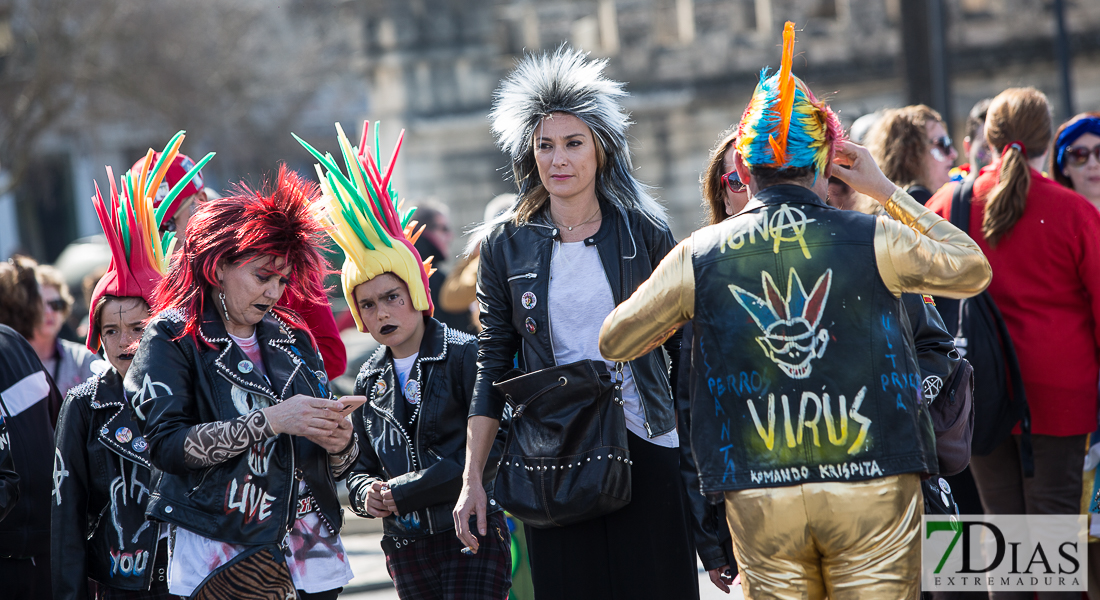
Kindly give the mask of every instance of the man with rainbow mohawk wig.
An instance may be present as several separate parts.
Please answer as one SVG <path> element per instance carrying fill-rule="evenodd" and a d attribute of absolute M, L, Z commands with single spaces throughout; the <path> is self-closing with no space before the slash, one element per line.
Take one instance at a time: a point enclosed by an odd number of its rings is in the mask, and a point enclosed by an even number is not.
<path fill-rule="evenodd" d="M 358 147 L 353 147 L 337 123 L 338 141 L 345 172 L 333 157 L 298 139 L 321 164 L 316 166 L 323 194 L 317 216 L 346 255 L 341 274 L 342 288 L 359 330 L 370 334 L 382 345 L 360 369 L 353 392 L 367 401 L 352 417 L 360 443 L 359 457 L 346 482 L 353 511 L 363 518 L 382 518 L 385 535 L 381 545 L 400 598 L 506 598 L 511 584 L 511 555 L 508 528 L 498 505 L 490 518 L 492 530 L 480 540 L 478 553 L 465 552 L 456 537 L 451 512 L 458 499 L 465 462 L 466 426 L 477 369 L 477 340 L 434 319 L 429 284 L 431 258 L 423 260 L 413 245 L 424 228 L 411 219 L 414 209 L 403 210 L 390 181 L 404 134 L 400 136 L 387 166 L 380 159 L 377 122 L 374 127 L 373 154 L 368 147 L 370 124 L 365 123 Z M 485 473 L 486 493 L 490 498 L 498 460 L 490 460 Z M 499 459 L 504 444 L 500 433 L 492 453 Z M 429 573 L 423 565 L 435 565 Z"/>
<path fill-rule="evenodd" d="M 629 360 L 657 345 L 688 320 L 693 320 L 692 442 L 703 492 L 723 492 L 746 598 L 917 598 L 920 590 L 921 477 L 938 473 L 938 464 L 928 399 L 923 396 L 911 330 L 899 297 L 905 292 L 963 298 L 982 292 L 992 278 L 988 262 L 971 238 L 912 199 L 883 175 L 866 150 L 843 139 L 835 114 L 791 73 L 795 31 L 790 21 L 785 26 L 781 70 L 770 78 L 765 70 L 741 122 L 736 170 L 752 196 L 741 213 L 698 231 L 675 247 L 640 288 L 605 319 L 600 337 L 600 349 L 607 360 Z M 831 174 L 882 204 L 889 217 L 837 210 L 824 203 Z"/>
<path fill-rule="evenodd" d="M 123 383 L 150 314 L 154 290 L 166 271 L 174 235 L 161 238 L 153 199 L 184 138 L 183 131 L 178 132 L 155 161 L 152 148 L 141 163 L 117 180 L 108 166 L 109 196 L 106 202 L 98 186 L 92 200 L 113 257 L 108 268 L 91 295 L 87 347 L 95 352 L 101 348 L 111 366 L 70 391 L 60 411 L 55 439 L 55 486 L 51 506 L 51 539 L 52 583 L 55 598 L 85 598 L 89 579 L 96 580 L 104 597 L 160 598 L 168 596 L 166 574 L 168 556 L 166 540 L 161 538 L 159 527 L 149 527 L 144 514 L 157 478 L 150 464 L 149 446 L 136 424 L 129 409 Z M 115 503 L 118 480 L 129 481 L 130 488 L 146 491 L 132 495 L 129 503 Z M 93 518 L 101 506 L 112 505 L 112 527 L 95 526 Z M 168 197 L 177 197 L 201 164 L 169 190 Z"/>

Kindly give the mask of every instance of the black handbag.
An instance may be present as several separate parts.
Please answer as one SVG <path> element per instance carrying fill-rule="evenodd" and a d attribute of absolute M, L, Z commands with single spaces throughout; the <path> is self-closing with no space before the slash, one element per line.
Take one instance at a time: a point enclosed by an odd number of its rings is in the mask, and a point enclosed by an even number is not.
<path fill-rule="evenodd" d="M 495 498 L 499 504 L 526 525 L 537 528 L 560 527 L 580 522 L 618 510 L 631 501 L 631 465 L 621 388 L 621 363 L 614 379 L 601 361 L 584 360 L 524 374 L 518 370 L 509 371 L 494 386 L 503 393 L 512 411 L 507 440 L 495 481 Z"/>

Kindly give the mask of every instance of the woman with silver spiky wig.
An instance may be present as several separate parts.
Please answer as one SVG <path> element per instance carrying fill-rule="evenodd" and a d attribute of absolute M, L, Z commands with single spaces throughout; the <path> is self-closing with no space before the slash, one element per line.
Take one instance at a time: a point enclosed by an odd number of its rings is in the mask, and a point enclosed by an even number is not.
<path fill-rule="evenodd" d="M 627 95 L 622 84 L 602 75 L 607 63 L 562 45 L 556 52 L 526 56 L 498 88 L 490 118 L 499 146 L 510 155 L 518 195 L 508 211 L 481 226 L 473 237 L 481 240 L 478 294 L 483 330 L 479 337 L 478 372 L 471 406 L 464 486 L 454 515 L 459 538 L 475 551 L 485 527 L 484 465 L 505 405 L 492 386 L 511 368 L 517 352 L 522 370 L 529 372 L 583 360 L 601 361 L 612 371 L 614 363 L 603 360 L 598 347 L 599 329 L 605 317 L 646 279 L 675 243 L 666 222 L 665 211 L 633 176 L 626 131 L 630 121 L 619 100 Z M 527 528 L 533 583 L 539 600 L 559 598 L 697 598 L 698 586 L 679 473 L 679 442 L 670 385 L 661 351 L 658 347 L 623 368 L 623 394 L 631 467 L 631 501 L 625 508 L 572 525 L 543 529 Z M 663 344 L 677 373 L 680 337 L 676 333 Z M 477 514 L 476 529 L 471 531 L 470 518 Z"/>

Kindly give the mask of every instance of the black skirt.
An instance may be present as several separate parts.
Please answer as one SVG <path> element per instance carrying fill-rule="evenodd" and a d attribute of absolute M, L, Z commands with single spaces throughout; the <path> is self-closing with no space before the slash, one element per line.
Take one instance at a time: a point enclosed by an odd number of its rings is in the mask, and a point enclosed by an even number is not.
<path fill-rule="evenodd" d="M 525 527 L 536 600 L 646 600 L 698 599 L 699 595 L 697 567 L 689 530 L 689 520 L 684 499 L 685 490 L 679 471 L 679 449 L 658 446 L 632 434 L 628 435 L 632 462 L 632 500 L 626 507 L 605 516 L 565 527 L 542 529 Z"/>

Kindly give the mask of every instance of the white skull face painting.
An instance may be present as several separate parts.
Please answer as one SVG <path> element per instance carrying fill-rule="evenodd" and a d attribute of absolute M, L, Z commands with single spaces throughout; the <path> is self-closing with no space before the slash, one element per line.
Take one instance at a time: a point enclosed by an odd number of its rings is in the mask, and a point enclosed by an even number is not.
<path fill-rule="evenodd" d="M 828 342 L 828 330 L 818 330 L 831 286 L 832 270 L 828 269 L 818 280 L 811 292 L 807 294 L 797 273 L 791 267 L 789 274 L 787 293 L 785 299 L 780 293 L 770 274 L 762 271 L 762 285 L 765 298 L 761 298 L 736 285 L 729 285 L 729 289 L 741 306 L 745 308 L 764 335 L 756 338 L 766 355 L 788 376 L 795 379 L 806 379 L 812 371 L 811 360 L 823 356 Z"/>

